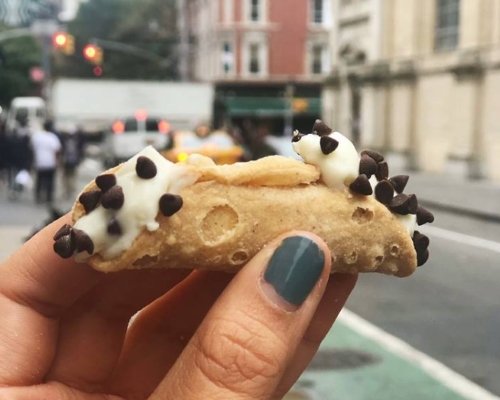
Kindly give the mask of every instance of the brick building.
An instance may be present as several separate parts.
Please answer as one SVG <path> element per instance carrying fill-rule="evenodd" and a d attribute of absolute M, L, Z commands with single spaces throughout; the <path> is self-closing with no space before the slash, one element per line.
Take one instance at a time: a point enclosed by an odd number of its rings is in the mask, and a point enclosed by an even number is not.
<path fill-rule="evenodd" d="M 319 117 L 321 112 L 321 85 L 330 68 L 329 37 L 331 21 L 330 0 L 190 0 L 189 12 L 194 43 L 194 77 L 198 80 L 214 82 L 216 89 L 215 125 L 230 124 L 238 126 L 264 124 L 271 133 L 289 132 L 292 126 L 301 129 L 310 129 L 315 118 Z"/>

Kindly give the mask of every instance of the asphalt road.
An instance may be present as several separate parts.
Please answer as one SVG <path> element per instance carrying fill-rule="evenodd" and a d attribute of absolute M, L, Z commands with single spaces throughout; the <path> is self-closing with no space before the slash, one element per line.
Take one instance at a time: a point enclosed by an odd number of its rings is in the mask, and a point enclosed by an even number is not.
<path fill-rule="evenodd" d="M 357 288 L 348 303 L 348 308 L 365 319 L 396 336 L 494 393 L 500 395 L 500 288 L 500 278 L 497 274 L 500 270 L 500 224 L 444 212 L 435 212 L 436 221 L 428 232 L 431 239 L 431 259 L 410 278 L 401 279 L 372 274 L 361 275 Z M 5 188 L 0 186 L 0 227 L 34 226 L 46 218 L 46 210 L 33 204 L 31 193 L 26 193 L 15 203 L 7 203 Z M 83 186 L 99 172 L 90 168 L 79 176 L 79 188 Z M 446 233 L 450 231 L 484 239 L 490 242 L 483 242 L 466 237 Z M 71 203 L 63 200 L 56 203 L 62 208 L 69 208 Z M 446 230 L 435 231 L 432 227 Z"/>
<path fill-rule="evenodd" d="M 500 342 L 499 338 L 500 324 L 500 278 L 497 274 L 500 270 L 500 224 L 470 218 L 444 212 L 436 212 L 436 221 L 432 226 L 492 241 L 498 242 L 497 252 L 492 244 L 459 236 L 460 243 L 456 241 L 456 235 L 440 232 L 440 238 L 428 231 L 431 241 L 431 260 L 408 279 L 389 278 L 375 274 L 361 276 L 357 288 L 348 303 L 348 308 L 381 328 L 398 337 L 465 376 L 495 394 L 500 395 Z M 480 248 L 481 244 L 492 245 L 492 250 Z"/>

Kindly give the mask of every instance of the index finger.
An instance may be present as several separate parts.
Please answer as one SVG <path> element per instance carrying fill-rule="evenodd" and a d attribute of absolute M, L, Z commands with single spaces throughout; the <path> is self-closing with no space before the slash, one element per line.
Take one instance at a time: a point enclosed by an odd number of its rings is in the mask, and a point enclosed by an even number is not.
<path fill-rule="evenodd" d="M 25 385 L 39 383 L 48 369 L 55 353 L 57 336 L 58 317 L 79 298 L 98 283 L 105 276 L 84 264 L 78 264 L 73 260 L 62 260 L 53 250 L 53 236 L 63 224 L 69 221 L 68 215 L 47 227 L 24 245 L 0 267 L 0 313 L 2 320 L 0 327 L 0 353 L 4 357 L 0 367 L 0 385 Z"/>

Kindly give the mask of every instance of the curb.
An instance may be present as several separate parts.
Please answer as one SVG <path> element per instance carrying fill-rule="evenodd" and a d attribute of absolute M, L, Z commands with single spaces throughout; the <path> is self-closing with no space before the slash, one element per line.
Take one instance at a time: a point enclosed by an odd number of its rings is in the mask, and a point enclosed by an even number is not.
<path fill-rule="evenodd" d="M 432 209 L 454 213 L 478 219 L 486 221 L 496 222 L 500 222 L 500 214 L 498 213 L 472 209 L 455 205 L 445 204 L 437 202 L 431 200 L 419 199 L 419 203 L 428 208 L 432 211 Z"/>

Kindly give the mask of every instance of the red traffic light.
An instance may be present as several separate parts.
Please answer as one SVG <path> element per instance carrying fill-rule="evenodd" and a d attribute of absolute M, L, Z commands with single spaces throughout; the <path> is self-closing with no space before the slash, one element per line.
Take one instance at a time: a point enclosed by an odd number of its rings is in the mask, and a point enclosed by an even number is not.
<path fill-rule="evenodd" d="M 91 63 L 98 66 L 102 64 L 103 58 L 103 53 L 102 48 L 96 45 L 92 44 L 89 44 L 84 47 L 83 52 L 84 57 Z"/>
<path fill-rule="evenodd" d="M 83 53 L 86 59 L 90 60 L 94 60 L 97 54 L 97 47 L 94 45 L 90 45 L 90 44 L 84 47 Z"/>
<path fill-rule="evenodd" d="M 64 32 L 57 32 L 53 37 L 53 42 L 55 46 L 61 48 L 65 47 L 68 43 L 68 34 Z"/>

